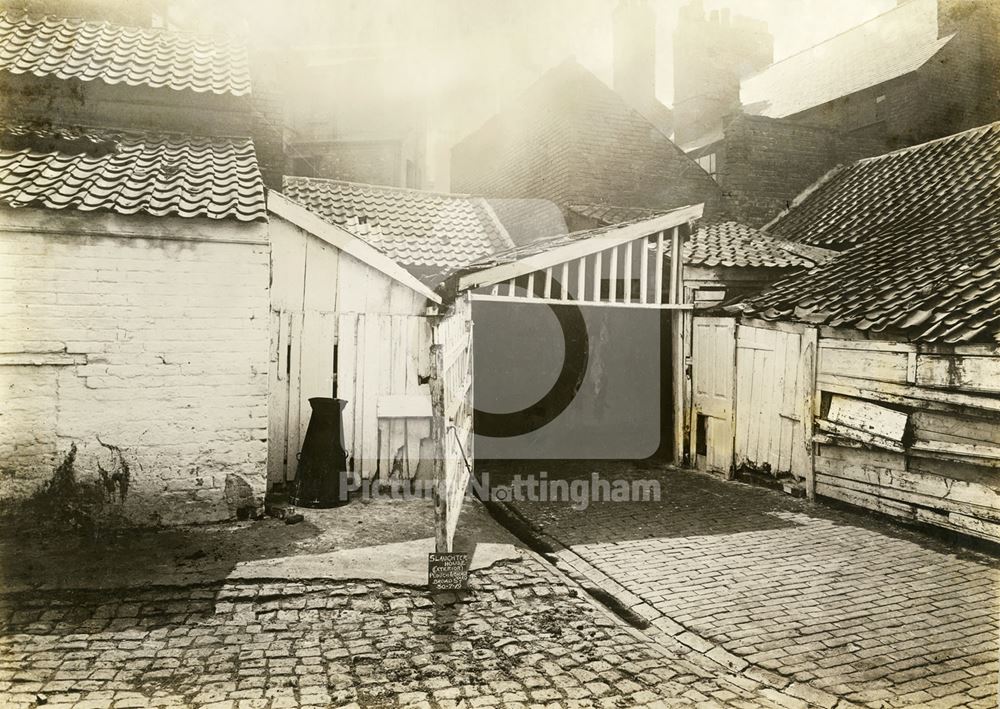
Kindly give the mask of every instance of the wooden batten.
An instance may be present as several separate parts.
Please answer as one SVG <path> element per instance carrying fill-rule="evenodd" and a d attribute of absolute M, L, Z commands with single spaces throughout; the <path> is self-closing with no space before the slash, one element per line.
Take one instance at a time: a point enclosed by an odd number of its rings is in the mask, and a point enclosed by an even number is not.
<path fill-rule="evenodd" d="M 655 267 L 654 276 L 654 302 L 660 305 L 663 301 L 663 285 L 664 249 L 664 234 L 662 231 L 657 233 L 656 240 L 656 250 L 654 266 Z"/>
<path fill-rule="evenodd" d="M 648 277 L 649 243 L 648 239 L 644 239 L 638 242 L 640 249 L 640 263 L 639 282 L 640 304 L 648 304 Z"/>
<path fill-rule="evenodd" d="M 631 285 L 633 276 L 632 259 L 633 242 L 630 241 L 625 244 L 624 263 L 624 274 L 625 278 L 624 293 L 624 303 L 627 304 L 631 303 L 632 291 Z"/>

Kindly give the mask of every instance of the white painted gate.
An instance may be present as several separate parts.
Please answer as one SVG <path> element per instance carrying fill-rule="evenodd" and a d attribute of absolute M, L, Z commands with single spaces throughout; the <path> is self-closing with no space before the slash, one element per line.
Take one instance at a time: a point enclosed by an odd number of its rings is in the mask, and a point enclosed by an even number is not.
<path fill-rule="evenodd" d="M 692 366 L 692 391 L 691 454 L 699 469 L 729 473 L 733 464 L 735 412 L 734 389 L 735 341 L 736 319 L 721 317 L 695 317 L 693 321 Z"/>
<path fill-rule="evenodd" d="M 473 461 L 473 340 L 471 298 L 469 294 L 463 294 L 456 302 L 452 310 L 438 320 L 434 328 L 434 344 L 432 348 L 431 392 L 434 415 L 432 422 L 432 437 L 435 443 L 435 480 L 437 484 L 435 497 L 436 547 L 438 552 L 451 551 L 458 521 L 472 471 Z"/>

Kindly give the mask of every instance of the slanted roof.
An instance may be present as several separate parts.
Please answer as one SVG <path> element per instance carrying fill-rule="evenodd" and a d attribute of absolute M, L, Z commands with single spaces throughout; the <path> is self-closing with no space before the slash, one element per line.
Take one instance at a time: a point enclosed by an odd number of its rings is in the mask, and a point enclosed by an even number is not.
<path fill-rule="evenodd" d="M 808 273 L 778 283 L 740 307 L 768 319 L 789 319 L 883 333 L 921 341 L 950 343 L 1000 340 L 1000 161 L 1000 122 L 939 140 L 859 162 L 838 171 L 814 187 L 771 227 L 775 232 L 805 241 L 847 249 L 826 264 Z"/>
<path fill-rule="evenodd" d="M 409 272 L 390 258 L 380 249 L 343 227 L 332 224 L 309 210 L 275 191 L 270 190 L 267 197 L 267 207 L 268 211 L 370 266 L 435 303 L 441 303 L 441 298 Z"/>
<path fill-rule="evenodd" d="M 937 0 L 909 0 L 871 20 L 807 49 L 772 64 L 756 74 L 743 80 L 741 87 L 741 101 L 746 112 L 772 117 L 786 117 L 918 70 L 950 40 L 951 36 L 939 38 L 937 15 Z"/>
<path fill-rule="evenodd" d="M 477 288 L 557 265 L 570 260 L 579 259 L 695 220 L 701 217 L 704 205 L 695 205 L 675 209 L 655 216 L 636 219 L 629 222 L 611 225 L 538 239 L 529 243 L 515 246 L 470 264 L 462 269 L 458 286 L 460 290 Z"/>
<path fill-rule="evenodd" d="M 465 195 L 446 194 L 325 179 L 285 176 L 283 186 L 284 195 L 336 225 L 356 224 L 355 231 L 426 282 L 438 283 L 447 274 L 476 260 L 512 246 L 512 242 L 484 199 Z"/>
<path fill-rule="evenodd" d="M 87 211 L 104 210 L 121 214 L 145 213 L 155 216 L 201 217 L 247 221 L 266 218 L 264 187 L 251 138 L 212 137 L 71 127 L 44 127 L 27 124 L 0 124 L 0 205 L 8 207 L 38 207 Z"/>
<path fill-rule="evenodd" d="M 526 244 L 538 238 L 567 233 L 568 229 L 563 214 L 558 205 L 549 200 L 522 198 L 487 198 L 486 200 L 510 237 L 514 244 Z"/>
<path fill-rule="evenodd" d="M 843 249 L 866 241 L 884 232 L 903 233 L 909 231 L 914 239 L 929 225 L 940 225 L 959 219 L 987 218 L 996 215 L 1000 204 L 1000 121 L 940 139 L 860 161 L 833 171 L 803 193 L 765 229 L 770 234 L 826 248 Z"/>
<path fill-rule="evenodd" d="M 51 16 L 35 17 L 12 11 L 0 12 L 0 72 L 119 84 L 242 96 L 250 93 L 251 87 L 246 48 L 233 40 L 157 29 L 126 27 L 106 22 L 95 22 Z"/>
<path fill-rule="evenodd" d="M 954 343 L 1000 339 L 1000 214 L 987 218 L 964 218 L 945 222 L 924 224 L 917 228 L 888 228 L 806 274 L 782 281 L 740 306 L 742 311 L 773 320 L 792 320 L 838 327 L 848 327 L 921 341 Z"/>
<path fill-rule="evenodd" d="M 684 261 L 686 265 L 713 267 L 808 268 L 829 258 L 833 252 L 773 237 L 747 225 L 733 221 L 715 221 L 711 222 L 700 222 L 683 247 Z M 572 205 L 571 211 L 606 225 L 652 218 L 663 211 L 605 205 Z"/>

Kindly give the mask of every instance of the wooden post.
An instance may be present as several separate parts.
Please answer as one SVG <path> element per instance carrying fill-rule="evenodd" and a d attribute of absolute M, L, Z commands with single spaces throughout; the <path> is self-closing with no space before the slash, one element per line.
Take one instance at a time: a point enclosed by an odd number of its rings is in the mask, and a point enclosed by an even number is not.
<path fill-rule="evenodd" d="M 613 247 L 610 252 L 609 273 L 609 302 L 613 303 L 616 302 L 617 296 L 618 270 L 618 247 Z"/>
<path fill-rule="evenodd" d="M 659 304 L 663 303 L 662 295 L 663 283 L 664 244 L 664 234 L 661 230 L 657 235 L 654 282 L 655 286 L 654 303 Z"/>
<path fill-rule="evenodd" d="M 595 302 L 601 302 L 601 280 L 603 263 L 602 265 L 602 252 L 597 252 L 594 257 L 593 289 L 592 300 Z"/>
<path fill-rule="evenodd" d="M 639 276 L 640 288 L 640 303 L 645 304 L 648 302 L 648 261 L 649 241 L 648 237 L 644 237 L 640 242 L 640 272 Z"/>
<path fill-rule="evenodd" d="M 565 301 L 569 299 L 569 261 L 562 263 L 560 290 L 561 300 Z"/>
<path fill-rule="evenodd" d="M 632 253 L 633 241 L 628 241 L 625 246 L 624 263 L 624 301 L 627 305 L 631 303 L 632 264 Z"/>
<path fill-rule="evenodd" d="M 576 299 L 579 303 L 586 300 L 585 293 L 586 257 L 582 257 L 577 262 L 577 288 Z"/>
<path fill-rule="evenodd" d="M 687 408 L 685 404 L 686 378 L 686 349 L 685 344 L 691 337 L 685 337 L 685 324 L 689 324 L 682 310 L 671 310 L 671 326 L 673 373 L 673 413 L 674 463 L 679 466 L 684 464 L 684 421 Z M 670 304 L 678 304 L 683 297 L 683 266 L 681 256 L 683 234 L 676 226 L 671 233 L 671 271 L 669 300 Z M 663 235 L 661 232 L 658 244 L 658 263 L 662 265 Z"/>
<path fill-rule="evenodd" d="M 818 354 L 818 331 L 816 327 L 806 327 L 801 335 L 800 346 L 800 360 L 798 364 L 801 379 L 800 424 L 802 428 L 802 438 L 805 449 L 805 481 L 806 495 L 809 500 L 815 500 L 815 446 L 813 442 L 814 426 L 814 402 L 818 401 L 816 381 Z"/>
<path fill-rule="evenodd" d="M 448 541 L 447 526 L 445 453 L 444 438 L 447 430 L 445 417 L 444 384 L 444 354 L 439 332 L 441 320 L 436 318 L 432 325 L 434 342 L 431 346 L 431 367 L 429 384 L 432 405 L 431 436 L 433 442 L 434 516 L 435 552 L 442 553 L 451 551 Z"/>

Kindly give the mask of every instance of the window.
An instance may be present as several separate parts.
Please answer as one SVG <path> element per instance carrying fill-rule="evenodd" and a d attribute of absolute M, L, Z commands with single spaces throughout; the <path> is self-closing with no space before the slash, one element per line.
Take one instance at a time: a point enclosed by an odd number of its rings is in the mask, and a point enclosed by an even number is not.
<path fill-rule="evenodd" d="M 717 180 L 717 166 L 716 153 L 713 152 L 697 158 L 696 161 L 713 179 Z"/>

